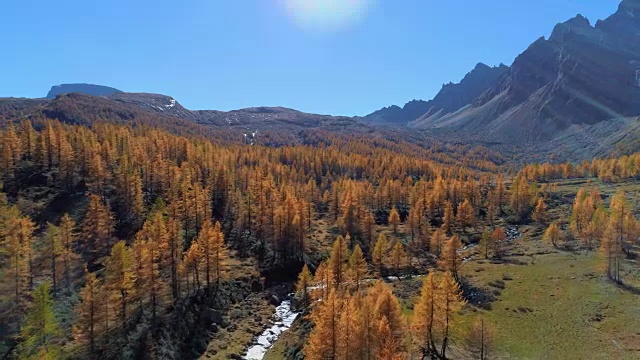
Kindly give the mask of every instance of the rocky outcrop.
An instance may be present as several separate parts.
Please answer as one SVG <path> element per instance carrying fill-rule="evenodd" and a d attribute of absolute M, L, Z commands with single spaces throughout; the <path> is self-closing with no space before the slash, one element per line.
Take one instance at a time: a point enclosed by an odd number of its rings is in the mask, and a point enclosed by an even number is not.
<path fill-rule="evenodd" d="M 58 95 L 70 93 L 80 93 L 88 95 L 99 96 L 104 96 L 109 95 L 115 93 L 120 93 L 121 91 L 117 89 L 110 87 L 99 85 L 80 83 L 76 83 L 72 84 L 64 84 L 52 86 L 46 97 L 47 98 L 54 98 Z"/>

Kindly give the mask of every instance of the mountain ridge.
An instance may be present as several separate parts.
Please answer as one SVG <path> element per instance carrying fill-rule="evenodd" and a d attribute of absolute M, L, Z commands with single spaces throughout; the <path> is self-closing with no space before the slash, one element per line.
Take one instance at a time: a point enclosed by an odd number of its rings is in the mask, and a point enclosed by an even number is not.
<path fill-rule="evenodd" d="M 615 13 L 592 24 L 587 18 L 580 14 L 564 22 L 555 25 L 548 39 L 543 36 L 532 43 L 508 66 L 500 65 L 501 74 L 466 93 L 466 98 L 456 97 L 456 91 L 450 91 L 454 86 L 468 90 L 468 80 L 483 64 L 479 64 L 457 84 L 446 84 L 431 101 L 416 100 L 421 105 L 422 115 L 408 114 L 400 106 L 389 106 L 364 117 L 369 123 L 402 126 L 433 132 L 456 140 L 463 139 L 517 145 L 551 141 L 560 136 L 567 136 L 577 128 L 593 126 L 616 119 L 633 118 L 640 115 L 640 41 L 640 0 L 623 0 Z M 599 134 L 608 127 L 606 123 L 597 127 Z M 611 134 L 619 132 L 618 126 L 611 125 Z M 456 106 L 434 106 L 434 103 L 449 103 Z"/>
<path fill-rule="evenodd" d="M 411 123 L 412 128 L 428 129 L 439 128 L 457 132 L 469 137 L 513 143 L 529 143 L 551 140 L 559 133 L 574 125 L 593 125 L 610 119 L 638 116 L 640 112 L 640 83 L 637 79 L 637 74 L 640 69 L 640 46 L 635 42 L 627 42 L 640 34 L 640 17 L 635 17 L 638 2 L 634 1 L 632 6 L 623 1 L 616 13 L 592 26 L 582 14 L 555 26 L 549 39 L 541 37 L 516 58 L 504 77 L 471 103 L 462 111 L 450 113 L 436 119 L 422 117 Z"/>
<path fill-rule="evenodd" d="M 450 82 L 442 85 L 441 89 L 433 99 L 427 101 L 423 100 L 413 100 L 405 104 L 402 108 L 396 105 L 392 105 L 378 110 L 363 117 L 366 121 L 375 124 L 387 124 L 404 125 L 428 113 L 432 116 L 436 116 L 443 111 L 448 112 L 457 110 L 482 93 L 485 89 L 505 72 L 508 67 L 503 64 L 493 67 L 480 62 L 457 83 Z"/>
<path fill-rule="evenodd" d="M 45 98 L 52 99 L 58 95 L 70 93 L 83 93 L 89 95 L 99 96 L 103 96 L 112 94 L 117 93 L 121 93 L 122 91 L 112 87 L 101 85 L 92 84 L 86 83 L 66 83 L 52 86 Z"/>
<path fill-rule="evenodd" d="M 148 93 L 129 93 L 100 85 L 84 84 L 79 88 L 63 84 L 51 88 L 64 93 L 52 99 L 0 99 L 0 121 L 40 114 L 75 120 L 105 117 L 123 121 L 137 117 L 187 120 L 191 124 L 220 128 L 241 128 L 246 131 L 271 130 L 278 132 L 305 129 L 324 129 L 343 132 L 367 132 L 378 126 L 408 134 L 412 133 L 438 137 L 448 141 L 487 144 L 504 147 L 523 147 L 531 151 L 550 151 L 547 145 L 561 143 L 570 153 L 582 156 L 576 149 L 589 147 L 590 142 L 605 141 L 592 154 L 600 154 L 615 147 L 619 134 L 630 133 L 624 140 L 630 148 L 640 148 L 640 137 L 635 119 L 640 115 L 640 36 L 640 0 L 624 0 L 614 14 L 593 24 L 581 14 L 556 25 L 548 38 L 540 37 L 519 54 L 510 66 L 502 64 L 493 67 L 479 63 L 458 82 L 445 84 L 432 100 L 411 100 L 403 106 L 391 105 L 363 117 L 355 117 L 312 114 L 282 107 L 256 107 L 227 111 L 186 109 L 171 96 Z M 63 92 L 72 90 L 98 97 L 101 101 L 75 96 Z M 54 103 L 60 96 L 66 97 L 62 102 Z M 95 96 L 96 89 L 107 92 Z M 85 109 L 80 115 L 74 107 Z"/>

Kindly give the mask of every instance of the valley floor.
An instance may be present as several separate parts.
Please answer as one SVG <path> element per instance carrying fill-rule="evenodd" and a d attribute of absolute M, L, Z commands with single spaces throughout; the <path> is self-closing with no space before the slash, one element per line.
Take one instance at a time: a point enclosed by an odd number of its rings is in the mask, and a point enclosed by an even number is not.
<path fill-rule="evenodd" d="M 226 327 L 222 328 L 216 327 L 215 332 L 211 333 L 210 341 L 205 352 L 200 359 L 219 359 L 237 358 L 238 354 L 244 354 L 246 351 L 246 346 L 251 343 L 252 339 L 262 332 L 262 328 L 268 325 L 273 312 L 274 306 L 264 299 L 264 293 L 253 293 L 243 301 L 232 306 L 223 317 L 225 318 Z"/>
<path fill-rule="evenodd" d="M 477 246 L 469 248 L 463 256 L 468 259 L 462 266 L 461 273 L 466 282 L 466 292 L 468 303 L 455 321 L 459 323 L 450 354 L 451 359 L 468 358 L 461 345 L 467 330 L 478 315 L 482 315 L 495 329 L 495 352 L 491 358 L 506 359 L 640 359 L 640 267 L 638 258 L 627 259 L 622 270 L 625 285 L 617 285 L 607 278 L 604 271 L 604 262 L 599 251 L 577 250 L 577 242 L 570 240 L 556 248 L 542 241 L 543 228 L 531 224 L 520 227 L 521 236 L 508 246 L 507 253 L 501 260 L 484 258 Z M 632 204 L 638 206 L 640 185 L 632 182 L 613 185 L 603 184 L 596 180 L 575 179 L 559 182 L 557 201 L 550 210 L 550 216 L 555 219 L 568 219 L 572 198 L 581 186 L 597 186 L 606 199 L 620 188 L 626 191 Z M 422 277 L 392 281 L 393 291 L 400 300 L 406 315 L 412 314 L 414 301 L 419 295 Z M 281 337 L 267 354 L 266 360 L 286 359 L 291 347 L 303 343 L 302 330 L 298 320 L 298 327 Z"/>
<path fill-rule="evenodd" d="M 510 258 L 507 264 L 496 264 L 486 261 L 472 261 L 465 267 L 464 272 L 473 285 L 496 294 L 496 300 L 489 304 L 490 311 L 472 308 L 463 315 L 464 320 L 472 318 L 475 312 L 481 312 L 495 327 L 496 340 L 495 347 L 501 358 L 554 359 L 567 359 L 640 358 L 640 294 L 618 287 L 609 281 L 599 269 L 599 256 L 593 253 L 563 251 L 537 255 L 530 254 Z M 638 283 L 638 272 L 629 275 Z"/>
<path fill-rule="evenodd" d="M 457 321 L 461 322 L 462 328 L 469 326 L 475 317 L 480 314 L 495 327 L 495 339 L 496 359 L 640 359 L 640 296 L 638 291 L 621 288 L 610 282 L 599 268 L 599 255 L 592 252 L 572 252 L 547 250 L 543 244 L 533 244 L 526 247 L 530 250 L 521 255 L 506 257 L 502 263 L 482 259 L 470 261 L 463 267 L 463 274 L 477 291 L 490 294 L 495 299 L 487 303 L 474 304 L 470 302 Z M 403 302 L 407 314 L 411 313 L 412 304 L 419 293 L 421 278 L 401 280 L 394 284 L 394 291 Z M 300 342 L 300 335 L 292 332 L 282 337 L 267 354 L 265 360 L 284 359 L 289 346 Z M 451 358 L 464 358 L 465 354 L 455 347 L 451 351 Z M 628 279 L 640 285 L 640 273 L 627 274 Z M 462 330 L 457 335 L 458 345 L 465 334 Z M 545 252 L 536 254 L 537 250 Z"/>
<path fill-rule="evenodd" d="M 619 359 L 640 358 L 640 269 L 637 265 L 638 259 L 628 259 L 623 269 L 625 286 L 619 286 L 610 281 L 604 273 L 604 261 L 598 251 L 573 250 L 575 243 L 561 244 L 559 250 L 541 241 L 542 231 L 534 226 L 526 226 L 521 229 L 523 236 L 515 242 L 507 257 L 501 263 L 482 259 L 479 255 L 464 265 L 462 273 L 474 287 L 493 293 L 496 299 L 487 305 L 488 310 L 478 309 L 470 303 L 461 320 L 470 322 L 476 312 L 480 312 L 495 326 L 496 342 L 495 346 L 500 358 L 553 359 L 596 359 L 611 358 Z M 637 207 L 638 184 L 628 183 L 611 186 L 592 180 L 592 186 L 597 186 L 605 196 L 610 196 L 619 188 L 626 191 L 631 202 Z M 579 187 L 589 185 L 585 180 L 567 180 L 559 184 L 558 192 L 561 197 L 569 197 L 577 192 Z M 567 216 L 570 200 L 551 210 L 551 216 Z"/>

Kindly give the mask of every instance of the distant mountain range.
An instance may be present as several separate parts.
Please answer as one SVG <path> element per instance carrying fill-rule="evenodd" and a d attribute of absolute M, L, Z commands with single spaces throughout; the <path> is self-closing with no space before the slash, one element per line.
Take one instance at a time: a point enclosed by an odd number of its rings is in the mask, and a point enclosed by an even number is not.
<path fill-rule="evenodd" d="M 311 114 L 280 107 L 260 107 L 227 111 L 186 109 L 170 96 L 145 93 L 127 93 L 111 87 L 88 84 L 64 84 L 52 87 L 45 99 L 0 98 L 0 120 L 11 120 L 24 117 L 41 116 L 77 123 L 90 123 L 101 120 L 121 122 L 144 120 L 146 124 L 155 121 L 189 128 L 194 125 L 217 129 L 240 129 L 244 131 L 271 131 L 277 134 L 290 134 L 296 131 L 319 129 L 343 134 L 394 131 L 415 141 L 429 137 L 447 141 L 473 143 L 508 149 L 536 160 L 547 160 L 551 154 L 555 159 L 581 159 L 618 152 L 640 151 L 640 5 L 640 0 L 623 0 L 616 13 L 592 26 L 587 19 L 580 15 L 556 26 L 549 39 L 541 38 L 533 43 L 508 66 L 501 64 L 493 68 L 479 62 L 459 83 L 446 83 L 432 100 L 413 100 L 402 106 L 388 106 L 364 117 L 352 117 Z"/>
<path fill-rule="evenodd" d="M 592 26 L 587 19 L 580 15 L 556 26 L 548 39 L 540 38 L 519 55 L 509 68 L 503 65 L 493 68 L 479 63 L 459 84 L 445 85 L 432 101 L 413 100 L 402 108 L 395 106 L 384 108 L 364 117 L 370 123 L 404 125 L 415 128 L 429 130 L 464 138 L 511 144 L 536 144 L 579 133 L 588 136 L 592 126 L 598 125 L 599 134 L 607 133 L 607 125 L 600 124 L 617 118 L 615 123 L 628 122 L 631 133 L 638 139 L 637 123 L 628 119 L 640 115 L 640 0 L 623 0 L 616 13 Z M 620 132 L 619 126 L 612 126 L 612 131 Z M 420 104 L 418 111 L 415 104 Z"/>
<path fill-rule="evenodd" d="M 482 63 L 478 63 L 474 69 L 470 72 L 457 84 L 451 83 L 443 85 L 441 90 L 433 99 L 428 101 L 418 100 L 412 100 L 406 104 L 401 108 L 395 105 L 384 108 L 366 116 L 365 120 L 378 124 L 407 124 L 425 115 L 431 118 L 435 118 L 455 111 L 467 105 L 480 95 L 496 82 L 499 77 L 506 73 L 508 67 L 502 64 L 497 67 L 490 67 Z"/>
<path fill-rule="evenodd" d="M 28 99 L 24 98 L 0 98 L 0 122 L 25 118 L 50 118 L 69 123 L 90 125 L 96 122 L 134 123 L 154 125 L 171 129 L 182 127 L 189 129 L 191 133 L 198 132 L 194 126 L 215 130 L 235 131 L 240 133 L 269 131 L 276 134 L 290 135 L 298 131 L 313 129 L 332 131 L 346 131 L 350 133 L 360 133 L 372 131 L 372 127 L 361 123 L 356 118 L 303 113 L 296 110 L 280 107 L 257 107 L 230 111 L 204 110 L 188 110 L 172 97 L 160 94 L 123 92 L 115 89 L 109 90 L 97 85 L 83 84 L 81 87 L 63 85 L 52 87 L 62 92 L 51 98 Z M 65 90 L 75 90 L 66 94 Z M 97 91 L 104 95 L 94 95 Z"/>

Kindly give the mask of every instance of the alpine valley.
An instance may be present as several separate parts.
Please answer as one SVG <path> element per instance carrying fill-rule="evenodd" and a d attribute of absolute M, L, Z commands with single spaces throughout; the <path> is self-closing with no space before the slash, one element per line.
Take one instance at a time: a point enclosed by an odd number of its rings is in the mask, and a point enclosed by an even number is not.
<path fill-rule="evenodd" d="M 456 83 L 445 84 L 433 98 L 384 107 L 365 116 L 319 115 L 282 107 L 261 106 L 228 111 L 187 109 L 171 95 L 127 92 L 107 86 L 80 83 L 55 85 L 43 98 L 0 98 L 0 359 L 332 359 L 635 359 L 640 352 L 640 0 L 623 0 L 614 14 L 593 23 L 581 15 L 556 25 L 549 37 L 534 41 L 509 65 L 478 64 Z"/>

